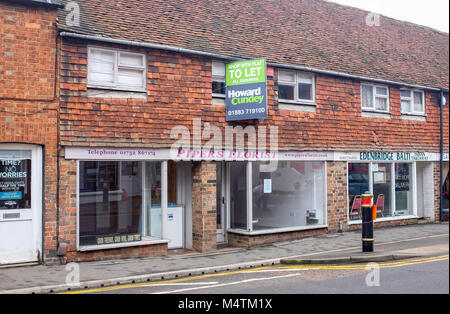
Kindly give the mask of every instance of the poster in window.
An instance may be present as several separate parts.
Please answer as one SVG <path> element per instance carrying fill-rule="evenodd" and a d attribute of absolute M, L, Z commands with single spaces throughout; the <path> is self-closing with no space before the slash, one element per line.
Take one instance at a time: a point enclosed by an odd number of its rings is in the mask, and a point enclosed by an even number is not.
<path fill-rule="evenodd" d="M 378 171 L 373 173 L 373 180 L 374 184 L 382 184 L 386 183 L 386 173 L 384 172 Z"/>
<path fill-rule="evenodd" d="M 0 209 L 20 209 L 31 208 L 31 159 L 8 159 L 0 159 Z"/>

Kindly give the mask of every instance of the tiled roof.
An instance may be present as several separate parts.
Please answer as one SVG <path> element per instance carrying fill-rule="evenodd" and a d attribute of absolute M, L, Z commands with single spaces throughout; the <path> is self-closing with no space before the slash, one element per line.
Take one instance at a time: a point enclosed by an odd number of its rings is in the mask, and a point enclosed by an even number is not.
<path fill-rule="evenodd" d="M 80 27 L 66 27 L 65 22 L 66 11 L 61 10 L 59 21 L 61 29 L 79 33 L 158 44 L 245 58 L 266 58 L 269 62 L 308 67 L 432 87 L 449 88 L 449 35 L 433 29 L 380 16 L 379 26 L 370 26 L 365 22 L 369 12 L 320 0 L 106 0 L 77 0 L 81 13 Z"/>

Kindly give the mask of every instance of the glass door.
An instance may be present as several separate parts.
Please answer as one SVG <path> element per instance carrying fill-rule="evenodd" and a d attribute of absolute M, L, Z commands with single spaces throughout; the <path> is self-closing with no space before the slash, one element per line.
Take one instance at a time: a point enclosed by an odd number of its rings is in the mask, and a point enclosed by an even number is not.
<path fill-rule="evenodd" d="M 225 196 L 226 195 L 225 190 L 225 164 L 222 162 L 216 162 L 216 201 L 217 223 L 217 243 L 222 243 L 226 242 L 225 231 L 225 205 L 226 201 Z"/>

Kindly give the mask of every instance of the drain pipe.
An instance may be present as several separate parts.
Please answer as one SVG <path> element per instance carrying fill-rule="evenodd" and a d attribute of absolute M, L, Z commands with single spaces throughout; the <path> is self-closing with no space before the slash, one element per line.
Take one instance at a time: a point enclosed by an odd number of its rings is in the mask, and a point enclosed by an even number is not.
<path fill-rule="evenodd" d="M 443 169 L 443 118 L 443 108 L 445 104 L 446 101 L 444 97 L 444 92 L 441 88 L 440 95 L 440 99 L 439 103 L 440 107 L 440 162 L 440 173 L 439 184 L 440 192 L 439 197 L 440 203 L 439 204 L 440 210 L 440 222 L 443 222 Z"/>

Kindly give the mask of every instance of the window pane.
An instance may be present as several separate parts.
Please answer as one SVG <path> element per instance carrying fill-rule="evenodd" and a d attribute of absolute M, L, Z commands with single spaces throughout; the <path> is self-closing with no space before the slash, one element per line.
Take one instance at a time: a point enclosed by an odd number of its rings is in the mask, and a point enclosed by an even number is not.
<path fill-rule="evenodd" d="M 147 219 L 146 224 L 147 227 L 144 235 L 149 236 L 152 238 L 161 239 L 162 237 L 162 219 L 161 196 L 162 191 L 161 186 L 161 162 L 145 162 L 145 176 L 144 180 L 145 184 L 145 192 L 144 197 L 146 206 L 145 219 Z"/>
<path fill-rule="evenodd" d="M 80 245 L 96 245 L 140 241 L 142 234 L 142 223 L 141 218 L 143 197 L 142 178 L 142 162 L 88 162 L 80 161 L 80 189 L 79 193 Z"/>
<path fill-rule="evenodd" d="M 230 224 L 231 228 L 247 230 L 247 194 L 246 167 L 247 167 L 245 162 L 234 162 L 229 164 L 230 166 Z"/>
<path fill-rule="evenodd" d="M 272 172 L 262 172 L 261 163 L 254 163 L 253 166 L 252 190 L 253 200 L 253 230 L 264 230 L 277 228 L 296 227 L 312 225 L 319 225 L 324 223 L 325 196 L 324 183 L 325 178 L 323 162 L 279 162 L 276 170 Z"/>
<path fill-rule="evenodd" d="M 388 94 L 388 89 L 383 87 L 376 87 L 376 94 L 379 95 L 387 96 Z"/>
<path fill-rule="evenodd" d="M 349 187 L 348 185 L 349 209 L 349 214 L 350 220 L 357 220 L 361 219 L 362 212 L 361 211 L 361 201 L 362 203 L 361 195 L 369 191 L 369 164 L 365 163 L 348 163 L 348 179 Z"/>
<path fill-rule="evenodd" d="M 120 53 L 120 65 L 128 66 L 143 67 L 144 65 L 144 55 L 125 53 Z"/>
<path fill-rule="evenodd" d="M 216 220 L 216 228 L 219 229 L 223 229 L 224 227 L 222 224 L 222 208 L 223 204 L 222 199 L 223 195 L 222 186 L 222 181 L 223 163 L 221 162 L 216 162 L 216 183 L 217 181 L 216 188 L 216 213 L 217 211 Z"/>
<path fill-rule="evenodd" d="M 88 69 L 89 73 L 89 77 L 90 81 L 100 83 L 107 83 L 109 84 L 114 83 L 114 78 L 115 56 L 115 52 L 111 52 L 99 50 L 92 49 L 90 54 L 88 63 L 89 63 Z"/>
<path fill-rule="evenodd" d="M 420 92 L 414 92 L 414 111 L 417 112 L 424 112 L 423 99 L 423 94 Z"/>
<path fill-rule="evenodd" d="M 295 72 L 281 71 L 280 69 L 279 74 L 279 81 L 295 83 Z"/>
<path fill-rule="evenodd" d="M 293 86 L 283 85 L 279 85 L 279 99 L 288 100 L 295 100 L 294 95 L 295 91 L 294 93 L 295 87 Z"/>
<path fill-rule="evenodd" d="M 118 74 L 118 84 L 121 86 L 133 87 L 142 89 L 143 87 L 144 89 L 144 79 L 142 70 L 119 69 Z"/>
<path fill-rule="evenodd" d="M 377 203 L 377 209 L 379 212 L 377 216 L 380 217 L 388 217 L 392 216 L 391 203 L 392 195 L 392 189 L 391 182 L 392 184 L 391 168 L 391 164 L 385 164 L 380 163 L 380 164 L 372 164 L 373 188 L 373 193 L 374 197 L 373 200 L 376 205 Z"/>
<path fill-rule="evenodd" d="M 411 101 L 409 100 L 401 100 L 401 108 L 402 112 L 409 113 L 411 112 Z"/>
<path fill-rule="evenodd" d="M 11 209 L 20 209 L 31 208 L 31 151 L 22 151 L 0 150 L 0 209 L 4 210 Z"/>
<path fill-rule="evenodd" d="M 411 91 L 405 90 L 401 90 L 401 97 L 408 98 L 412 97 L 411 96 Z"/>
<path fill-rule="evenodd" d="M 225 64 L 221 62 L 213 62 L 212 65 L 212 75 L 215 76 L 219 76 L 225 78 Z"/>
<path fill-rule="evenodd" d="M 299 96 L 298 94 L 299 99 L 304 100 L 312 100 L 312 84 L 299 83 L 298 86 L 298 90 Z"/>
<path fill-rule="evenodd" d="M 395 164 L 395 185 L 396 201 L 395 214 L 396 216 L 403 215 L 413 215 L 413 200 L 412 177 L 412 164 L 400 163 Z"/>
<path fill-rule="evenodd" d="M 314 80 L 314 76 L 310 74 L 302 73 L 298 73 L 297 77 L 298 81 L 298 82 L 303 83 L 311 84 L 312 85 Z"/>
<path fill-rule="evenodd" d="M 225 95 L 226 91 L 226 86 L 225 82 L 221 81 L 213 81 L 212 84 L 212 93 L 215 94 L 220 94 Z"/>
<path fill-rule="evenodd" d="M 371 86 L 366 85 L 362 85 L 362 107 L 365 108 L 374 108 L 373 99 L 373 87 Z"/>
<path fill-rule="evenodd" d="M 382 98 L 376 97 L 375 100 L 375 108 L 376 110 L 380 110 L 387 111 L 387 100 L 386 98 Z"/>

